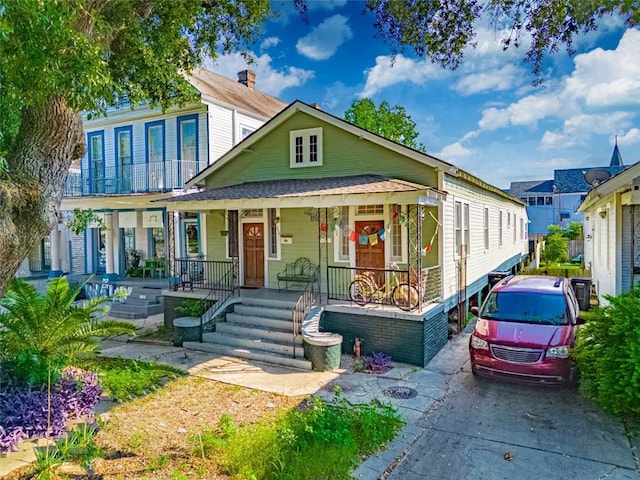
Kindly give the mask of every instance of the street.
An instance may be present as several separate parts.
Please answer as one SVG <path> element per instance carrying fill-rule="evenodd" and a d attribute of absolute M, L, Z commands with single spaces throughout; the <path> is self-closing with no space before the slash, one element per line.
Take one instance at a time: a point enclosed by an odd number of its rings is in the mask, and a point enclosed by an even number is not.
<path fill-rule="evenodd" d="M 576 388 L 538 387 L 502 382 L 490 379 L 472 377 L 467 361 L 462 369 L 451 377 L 449 393 L 437 409 L 422 418 L 417 424 L 426 430 L 387 478 L 391 480 L 461 479 L 640 479 L 634 459 L 632 446 L 622 423 L 581 398 Z"/>

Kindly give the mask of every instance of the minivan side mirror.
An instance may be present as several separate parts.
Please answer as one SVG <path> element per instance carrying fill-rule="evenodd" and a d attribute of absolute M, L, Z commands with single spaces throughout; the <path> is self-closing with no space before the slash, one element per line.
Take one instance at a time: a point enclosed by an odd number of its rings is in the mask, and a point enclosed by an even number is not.
<path fill-rule="evenodd" d="M 476 306 L 472 306 L 470 309 L 470 311 L 473 315 L 478 316 L 479 310 L 480 309 Z"/>
<path fill-rule="evenodd" d="M 584 325 L 586 323 L 585 319 L 581 318 L 582 317 L 577 317 L 576 320 L 576 325 Z"/>

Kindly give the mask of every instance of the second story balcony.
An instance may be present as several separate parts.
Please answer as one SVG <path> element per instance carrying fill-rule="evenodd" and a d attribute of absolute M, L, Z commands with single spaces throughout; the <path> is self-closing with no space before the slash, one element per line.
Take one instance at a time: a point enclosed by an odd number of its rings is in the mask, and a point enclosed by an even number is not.
<path fill-rule="evenodd" d="M 206 167 L 206 163 L 193 161 L 169 160 L 162 162 L 155 162 L 105 167 L 79 173 L 73 172 L 68 174 L 63 197 L 71 197 L 101 195 L 117 195 L 137 193 L 150 193 L 167 192 L 177 189 L 182 189 L 185 183 Z"/>

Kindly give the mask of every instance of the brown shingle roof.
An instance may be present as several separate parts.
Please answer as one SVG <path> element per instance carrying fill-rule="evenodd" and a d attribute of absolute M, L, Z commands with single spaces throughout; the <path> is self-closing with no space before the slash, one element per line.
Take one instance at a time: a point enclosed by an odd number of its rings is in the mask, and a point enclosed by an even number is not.
<path fill-rule="evenodd" d="M 274 116 L 288 105 L 276 98 L 254 89 L 252 89 L 236 81 L 209 71 L 202 69 L 194 69 L 188 77 L 190 83 L 200 91 L 205 98 L 208 97 L 233 106 L 267 119 Z"/>
<path fill-rule="evenodd" d="M 431 189 L 430 187 L 396 179 L 387 179 L 381 176 L 368 174 L 342 177 L 317 178 L 309 179 L 291 179 L 249 182 L 189 194 L 181 195 L 163 200 L 169 202 L 239 199 L 249 199 L 330 195 L 400 192 L 406 192 Z"/>

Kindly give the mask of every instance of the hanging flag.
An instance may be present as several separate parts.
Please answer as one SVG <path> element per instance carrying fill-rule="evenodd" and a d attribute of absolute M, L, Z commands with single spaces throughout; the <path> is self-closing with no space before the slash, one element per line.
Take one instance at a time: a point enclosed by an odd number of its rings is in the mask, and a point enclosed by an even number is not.
<path fill-rule="evenodd" d="M 324 233 L 326 233 L 328 229 L 328 227 L 327 223 L 323 222 L 320 225 L 320 231 Z"/>
<path fill-rule="evenodd" d="M 331 232 L 333 233 L 335 231 L 336 223 L 335 219 L 332 218 L 329 223 L 329 227 Z"/>
<path fill-rule="evenodd" d="M 397 210 L 393 212 L 393 218 L 394 220 L 398 217 L 399 213 Z"/>
<path fill-rule="evenodd" d="M 377 232 L 378 237 L 379 235 L 380 240 L 385 241 L 386 235 L 386 230 L 383 228 Z"/>
<path fill-rule="evenodd" d="M 349 240 L 353 242 L 359 241 L 358 240 L 358 235 L 356 231 L 351 231 L 350 235 L 349 236 Z"/>
<path fill-rule="evenodd" d="M 378 242 L 378 234 L 376 233 L 368 236 L 369 243 L 372 245 L 376 245 Z"/>
<path fill-rule="evenodd" d="M 438 233 L 439 228 L 439 224 L 437 224 L 434 233 L 425 249 L 424 250 L 424 254 L 428 253 L 431 249 L 434 241 Z"/>
<path fill-rule="evenodd" d="M 339 224 L 340 229 L 344 229 L 346 224 L 344 217 L 340 217 Z"/>
<path fill-rule="evenodd" d="M 359 237 L 359 244 L 362 245 L 367 245 L 369 240 L 369 236 L 365 234 L 360 234 Z"/>
<path fill-rule="evenodd" d="M 404 222 L 405 224 L 406 218 L 404 214 L 401 214 L 398 219 L 399 224 L 401 224 L 401 226 Z"/>

